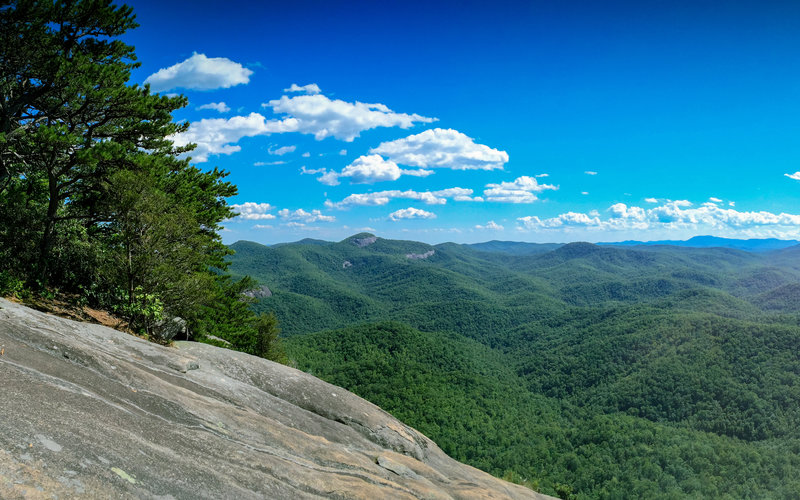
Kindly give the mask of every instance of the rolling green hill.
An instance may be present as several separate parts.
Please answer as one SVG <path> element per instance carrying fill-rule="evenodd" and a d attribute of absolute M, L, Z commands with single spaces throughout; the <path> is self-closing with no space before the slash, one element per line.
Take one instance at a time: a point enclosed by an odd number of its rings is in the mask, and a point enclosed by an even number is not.
<path fill-rule="evenodd" d="M 338 243 L 302 242 L 271 247 L 245 242 L 233 244 L 232 273 L 254 277 L 274 293 L 253 305 L 258 311 L 275 311 L 284 330 L 287 350 L 299 367 L 367 398 L 433 438 L 450 455 L 492 473 L 534 486 L 544 492 L 578 498 L 682 498 L 687 496 L 742 498 L 793 498 L 800 489 L 800 269 L 795 248 L 755 253 L 726 248 L 687 248 L 667 246 L 615 247 L 576 243 L 529 252 L 500 241 L 484 247 L 388 240 L 361 233 Z"/>

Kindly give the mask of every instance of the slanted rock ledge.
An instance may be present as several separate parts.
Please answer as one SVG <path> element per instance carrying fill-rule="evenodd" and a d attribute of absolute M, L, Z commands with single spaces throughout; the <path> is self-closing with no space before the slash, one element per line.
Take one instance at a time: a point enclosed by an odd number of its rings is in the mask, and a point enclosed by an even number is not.
<path fill-rule="evenodd" d="M 0 299 L 0 423 L 0 498 L 140 498 L 167 499 L 230 498 L 451 499 L 550 498 L 503 481 L 449 458 L 429 439 L 363 399 L 302 372 L 248 355 L 203 344 L 181 342 L 169 349 L 105 327 L 58 318 Z"/>

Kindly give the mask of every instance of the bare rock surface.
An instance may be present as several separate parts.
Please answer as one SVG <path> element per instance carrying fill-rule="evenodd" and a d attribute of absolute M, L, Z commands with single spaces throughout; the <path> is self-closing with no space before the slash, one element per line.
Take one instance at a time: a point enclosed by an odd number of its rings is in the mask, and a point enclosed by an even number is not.
<path fill-rule="evenodd" d="M 369 236 L 362 238 L 355 238 L 352 240 L 353 244 L 361 248 L 371 245 L 377 241 L 377 236 Z"/>
<path fill-rule="evenodd" d="M 428 251 L 420 254 L 414 253 L 412 253 L 406 254 L 406 258 L 410 259 L 415 260 L 427 259 L 435 254 L 435 250 L 432 249 Z"/>
<path fill-rule="evenodd" d="M 176 499 L 223 498 L 454 499 L 549 498 L 527 489 L 503 481 L 447 457 L 431 440 L 355 395 L 302 372 L 252 356 L 203 344 L 179 342 L 176 347 L 166 348 L 105 327 L 58 318 L 0 299 L 0 489 L 0 498 L 131 498 Z"/>

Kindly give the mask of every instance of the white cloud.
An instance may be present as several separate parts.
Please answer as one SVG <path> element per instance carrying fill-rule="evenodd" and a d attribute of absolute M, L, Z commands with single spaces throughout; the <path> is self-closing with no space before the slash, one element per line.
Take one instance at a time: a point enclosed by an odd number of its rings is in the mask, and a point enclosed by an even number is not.
<path fill-rule="evenodd" d="M 376 182 L 397 180 L 402 175 L 406 175 L 424 177 L 434 173 L 430 170 L 416 169 L 410 170 L 400 169 L 396 163 L 385 159 L 379 155 L 375 154 L 372 155 L 360 156 L 340 172 L 331 171 L 325 172 L 318 180 L 324 184 L 329 185 L 339 185 L 339 177 L 346 177 L 350 179 L 351 183 L 358 184 L 372 184 Z"/>
<path fill-rule="evenodd" d="M 257 166 L 263 166 L 280 165 L 288 163 L 285 161 L 274 161 L 268 162 L 258 161 L 260 162 L 256 162 L 252 165 L 259 167 Z"/>
<path fill-rule="evenodd" d="M 419 192 L 411 190 L 403 191 L 395 190 L 391 190 L 368 193 L 363 193 L 351 194 L 341 201 L 337 202 L 326 201 L 325 204 L 328 208 L 345 209 L 354 206 L 380 206 L 388 204 L 393 199 L 409 199 L 423 202 L 429 205 L 441 205 L 446 204 L 448 198 L 458 201 L 482 201 L 480 197 L 472 198 L 471 196 L 473 192 L 471 189 L 460 188 L 456 187 L 442 190 Z"/>
<path fill-rule="evenodd" d="M 302 86 L 300 86 L 294 83 L 288 88 L 284 89 L 284 92 L 288 93 L 292 93 L 299 92 L 312 95 L 321 93 L 320 87 L 317 84 L 313 83 Z"/>
<path fill-rule="evenodd" d="M 207 110 L 205 109 L 215 110 L 221 113 L 224 113 L 230 111 L 229 105 L 228 107 L 225 102 L 221 102 L 217 103 L 213 102 L 206 104 L 202 105 L 196 108 L 198 110 Z"/>
<path fill-rule="evenodd" d="M 228 88 L 236 85 L 249 83 L 249 78 L 253 71 L 229 59 L 220 57 L 210 58 L 202 54 L 194 53 L 190 58 L 167 68 L 163 68 L 151 75 L 145 80 L 145 84 L 150 84 L 153 91 L 159 92 L 177 88 L 182 88 L 194 90 L 209 90 L 221 88 Z"/>
<path fill-rule="evenodd" d="M 290 146 L 286 146 L 275 149 L 270 148 L 268 149 L 268 153 L 272 155 L 276 155 L 281 156 L 295 151 L 296 150 L 296 146 L 292 145 Z"/>
<path fill-rule="evenodd" d="M 800 180 L 800 171 L 798 171 L 792 174 L 787 173 L 783 175 L 795 180 Z"/>
<path fill-rule="evenodd" d="M 597 175 L 597 172 L 595 171 L 585 171 L 584 173 L 588 175 L 595 176 L 593 175 Z"/>
<path fill-rule="evenodd" d="M 714 203 L 720 203 L 724 200 L 714 197 L 710 197 L 709 200 L 710 201 Z"/>
<path fill-rule="evenodd" d="M 735 205 L 735 202 L 733 201 L 731 201 L 727 204 L 732 207 L 736 206 Z"/>
<path fill-rule="evenodd" d="M 274 219 L 276 216 L 268 213 L 275 208 L 268 203 L 264 203 L 246 202 L 241 204 L 234 204 L 230 206 L 239 215 L 236 217 L 244 220 L 265 220 Z"/>
<path fill-rule="evenodd" d="M 316 174 L 321 173 L 325 173 L 327 170 L 324 168 L 312 169 L 308 169 L 304 166 L 302 166 L 301 169 L 301 174 L 315 175 Z"/>
<path fill-rule="evenodd" d="M 542 178 L 549 177 L 549 174 L 547 173 L 541 173 L 543 174 L 538 174 L 533 177 L 539 178 Z"/>
<path fill-rule="evenodd" d="M 305 158 L 307 158 L 311 156 L 310 152 L 304 152 L 301 156 Z"/>
<path fill-rule="evenodd" d="M 577 227 L 592 228 L 599 230 L 674 230 L 678 229 L 699 230 L 732 233 L 763 234 L 764 228 L 772 228 L 778 231 L 770 234 L 797 234 L 800 230 L 800 214 L 774 213 L 764 211 L 754 212 L 744 212 L 722 207 L 713 202 L 706 202 L 695 208 L 688 200 L 666 201 L 660 206 L 647 209 L 618 203 L 608 208 L 610 216 L 602 220 L 598 215 L 569 212 L 555 217 L 542 219 L 536 216 L 521 217 L 517 219 L 524 230 L 541 230 Z"/>
<path fill-rule="evenodd" d="M 347 155 L 347 150 L 345 149 L 341 149 L 338 154 L 341 156 L 343 156 Z"/>
<path fill-rule="evenodd" d="M 398 127 L 406 129 L 411 127 L 416 123 L 430 123 L 437 120 L 416 114 L 395 113 L 383 104 L 362 103 L 357 101 L 352 103 L 341 100 L 332 100 L 321 94 L 312 95 L 283 96 L 279 99 L 270 101 L 262 106 L 271 108 L 274 113 L 288 115 L 284 119 L 267 121 L 268 131 L 273 133 L 296 132 L 314 135 L 317 140 L 332 137 L 349 142 L 353 141 L 363 131 L 379 127 Z"/>
<path fill-rule="evenodd" d="M 397 210 L 389 215 L 389 219 L 396 221 L 406 219 L 432 219 L 437 217 L 434 213 L 419 209 L 409 207 L 409 208 Z"/>
<path fill-rule="evenodd" d="M 491 220 L 485 225 L 474 225 L 475 229 L 484 230 L 503 230 L 504 228 L 503 226 L 496 223 L 495 221 Z"/>
<path fill-rule="evenodd" d="M 257 224 L 251 227 L 254 229 L 272 229 L 275 227 L 271 225 L 267 225 Z"/>
<path fill-rule="evenodd" d="M 236 116 L 228 118 L 203 119 L 192 124 L 186 132 L 171 137 L 176 146 L 183 146 L 190 143 L 194 143 L 198 146 L 190 154 L 195 162 L 204 162 L 208 160 L 209 155 L 228 155 L 240 151 L 241 147 L 234 144 L 244 137 L 250 137 L 265 134 L 265 117 L 257 113 L 252 113 L 247 116 Z"/>
<path fill-rule="evenodd" d="M 581 194 L 584 195 L 589 195 L 589 192 L 585 191 L 582 191 Z"/>
<path fill-rule="evenodd" d="M 473 139 L 456 130 L 435 128 L 405 138 L 383 143 L 369 151 L 386 157 L 398 164 L 423 168 L 447 168 L 457 170 L 485 170 L 502 169 L 504 164 L 508 162 L 508 154 L 504 151 L 497 150 L 481 144 L 476 144 Z"/>
<path fill-rule="evenodd" d="M 332 216 L 323 215 L 320 210 L 313 210 L 309 213 L 303 209 L 299 209 L 292 211 L 285 209 L 280 209 L 277 214 L 283 219 L 290 221 L 300 221 L 303 223 L 311 223 L 320 221 L 325 222 L 333 222 L 336 218 Z"/>
<path fill-rule="evenodd" d="M 650 203 L 654 204 L 659 203 L 659 200 L 655 198 L 646 198 L 644 201 L 648 203 Z"/>
<path fill-rule="evenodd" d="M 527 203 L 532 203 L 538 199 L 534 193 L 538 193 L 547 190 L 558 190 L 557 186 L 545 184 L 539 184 L 535 178 L 527 176 L 521 176 L 511 182 L 502 182 L 498 184 L 487 184 L 484 192 L 484 196 L 487 201 L 494 202 Z"/>

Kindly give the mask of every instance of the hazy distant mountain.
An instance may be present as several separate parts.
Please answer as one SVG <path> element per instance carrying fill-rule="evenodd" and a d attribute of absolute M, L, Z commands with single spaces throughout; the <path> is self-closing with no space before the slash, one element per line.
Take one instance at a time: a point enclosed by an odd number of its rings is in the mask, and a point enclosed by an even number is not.
<path fill-rule="evenodd" d="M 598 243 L 598 245 L 613 246 L 646 246 L 665 245 L 685 247 L 706 248 L 716 247 L 725 248 L 730 248 L 754 252 L 762 252 L 782 249 L 800 244 L 799 240 L 782 240 L 773 238 L 761 239 L 732 239 L 710 236 L 697 236 L 686 240 L 671 240 L 649 241 L 648 242 L 629 240 L 620 242 L 608 242 Z"/>

